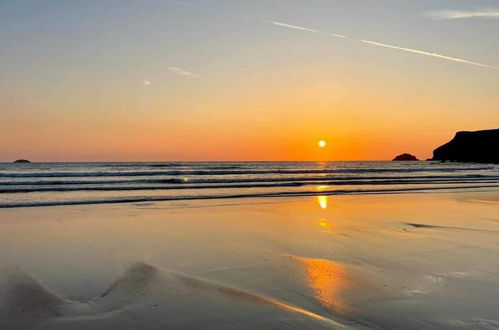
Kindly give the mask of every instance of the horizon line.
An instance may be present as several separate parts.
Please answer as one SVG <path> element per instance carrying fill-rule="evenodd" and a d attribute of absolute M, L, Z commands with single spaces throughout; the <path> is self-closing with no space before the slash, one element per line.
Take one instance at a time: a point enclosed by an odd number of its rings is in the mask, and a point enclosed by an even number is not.
<path fill-rule="evenodd" d="M 314 162 L 318 163 L 325 162 L 390 162 L 394 160 L 388 159 L 366 159 L 364 160 L 149 160 L 133 160 L 127 161 L 123 160 L 111 161 L 113 160 L 93 161 L 84 160 L 82 161 L 33 161 L 29 160 L 31 163 L 23 163 L 26 164 L 61 163 L 187 163 L 220 162 L 286 162 Z M 0 161 L 0 164 L 14 164 L 15 159 L 14 161 Z M 432 159 L 419 159 L 416 161 L 428 161 Z"/>

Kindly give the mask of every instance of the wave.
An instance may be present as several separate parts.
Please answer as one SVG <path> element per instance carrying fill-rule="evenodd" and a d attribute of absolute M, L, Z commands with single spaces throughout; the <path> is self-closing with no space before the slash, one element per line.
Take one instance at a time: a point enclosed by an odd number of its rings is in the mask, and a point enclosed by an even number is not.
<path fill-rule="evenodd" d="M 214 163 L 212 166 L 210 163 L 177 163 L 172 163 L 93 163 L 99 167 L 122 168 L 172 168 L 199 167 L 207 169 L 232 169 L 241 168 L 248 165 L 243 163 L 239 164 L 230 163 L 230 165 L 226 164 L 218 164 Z"/>
<path fill-rule="evenodd" d="M 391 167 L 377 168 L 347 168 L 325 169 L 277 169 L 255 170 L 183 170 L 161 171 L 115 171 L 61 172 L 26 172 L 22 173 L 14 172 L 0 173 L 0 177 L 9 178 L 33 178 L 56 177 L 118 177 L 141 176 L 187 176 L 191 175 L 202 176 L 229 175 L 247 175 L 270 174 L 282 175 L 285 174 L 324 174 L 347 173 L 397 173 L 434 172 L 455 172 L 468 171 L 489 170 L 494 169 L 493 165 L 488 167 L 434 167 L 428 168 L 424 167 L 414 168 L 395 168 Z"/>
<path fill-rule="evenodd" d="M 88 185 L 111 184 L 169 184 L 186 183 L 185 180 L 179 179 L 141 179 L 139 180 L 48 180 L 26 181 L 0 181 L 0 186 L 26 186 L 49 185 Z"/>
<path fill-rule="evenodd" d="M 349 185 L 353 186 L 364 185 L 399 185 L 446 184 L 472 184 L 478 181 L 482 184 L 492 184 L 499 183 L 499 180 L 450 180 L 392 180 L 368 181 L 351 180 L 349 181 L 316 181 L 312 182 L 308 181 L 267 183 L 259 183 L 259 182 L 244 184 L 212 184 L 204 185 L 200 184 L 196 185 L 195 184 L 160 186 L 143 185 L 141 186 L 121 186 L 117 185 L 105 186 L 69 186 L 63 187 L 59 186 L 51 187 L 17 188 L 0 188 L 0 194 L 11 193 L 55 192 L 86 191 L 129 191 L 152 190 L 183 190 L 187 189 L 191 190 L 200 189 L 231 189 L 254 188 L 268 188 L 291 187 L 295 187 L 311 185 L 330 186 L 344 186 Z"/>
<path fill-rule="evenodd" d="M 132 203 L 147 202 L 174 201 L 201 200 L 226 199 L 255 198 L 266 198 L 320 196 L 341 195 L 346 195 L 351 194 L 355 195 L 368 194 L 388 194 L 418 192 L 444 190 L 454 190 L 490 188 L 499 188 L 499 185 L 473 185 L 471 186 L 457 186 L 435 187 L 396 188 L 392 189 L 370 189 L 348 190 L 320 191 L 321 192 L 311 191 L 294 191 L 263 193 L 229 194 L 200 195 L 188 196 L 139 196 L 117 197 L 94 199 L 80 199 L 68 200 L 46 201 L 35 201 L 4 203 L 0 203 L 0 208 L 38 207 L 61 206 L 79 205 L 102 204 Z"/>
<path fill-rule="evenodd" d="M 434 180 L 447 179 L 451 180 L 464 179 L 473 179 L 478 181 L 483 180 L 499 180 L 499 176 L 493 175 L 470 174 L 468 175 L 436 175 L 414 176 L 337 176 L 305 177 L 301 176 L 283 177 L 230 178 L 218 179 L 190 179 L 186 180 L 182 179 L 167 179 L 163 178 L 153 179 L 132 179 L 122 180 L 118 179 L 112 180 L 104 180 L 100 179 L 94 180 L 47 180 L 25 181 L 0 181 L 0 186 L 27 186 L 50 185 L 92 185 L 115 184 L 188 184 L 203 183 L 207 184 L 224 183 L 228 184 L 233 183 L 247 183 L 270 182 L 285 182 L 302 181 L 306 182 L 329 181 L 336 181 L 367 180 L 371 181 L 380 180 L 410 180 L 425 179 L 429 181 Z"/>

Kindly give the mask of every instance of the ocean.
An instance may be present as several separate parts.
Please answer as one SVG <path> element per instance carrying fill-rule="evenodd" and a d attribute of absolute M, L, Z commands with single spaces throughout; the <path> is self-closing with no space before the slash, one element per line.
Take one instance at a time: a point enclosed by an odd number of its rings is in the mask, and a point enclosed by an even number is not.
<path fill-rule="evenodd" d="M 429 162 L 130 162 L 126 163 L 60 163 L 0 164 L 0 208 L 117 203 L 145 203 L 158 201 L 269 197 L 314 196 L 348 194 L 381 194 L 454 190 L 458 189 L 479 190 L 499 188 L 499 165 Z"/>

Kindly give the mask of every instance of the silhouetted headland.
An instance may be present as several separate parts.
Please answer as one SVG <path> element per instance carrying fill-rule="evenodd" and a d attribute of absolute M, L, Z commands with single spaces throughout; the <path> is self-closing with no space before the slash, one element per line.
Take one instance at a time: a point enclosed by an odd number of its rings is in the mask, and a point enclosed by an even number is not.
<path fill-rule="evenodd" d="M 432 160 L 466 162 L 491 163 L 499 163 L 499 129 L 490 129 L 492 130 L 468 131 L 463 131 L 457 132 L 454 138 L 449 142 L 441 146 L 434 150 Z"/>
<path fill-rule="evenodd" d="M 395 161 L 418 161 L 417 157 L 411 154 L 405 153 L 404 153 L 397 156 L 392 160 Z"/>
<path fill-rule="evenodd" d="M 15 160 L 14 163 L 30 163 L 32 162 L 26 159 L 17 159 L 19 160 Z"/>

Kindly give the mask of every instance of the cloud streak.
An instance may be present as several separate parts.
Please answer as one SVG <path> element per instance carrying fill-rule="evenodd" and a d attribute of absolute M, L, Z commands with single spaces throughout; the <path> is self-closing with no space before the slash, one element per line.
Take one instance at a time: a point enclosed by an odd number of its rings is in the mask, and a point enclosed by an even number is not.
<path fill-rule="evenodd" d="M 191 72 L 179 67 L 170 67 L 168 68 L 173 74 L 181 76 L 185 76 L 199 79 L 203 79 L 204 77 L 201 75 L 194 73 Z"/>
<path fill-rule="evenodd" d="M 450 61 L 462 63 L 476 66 L 499 70 L 499 67 L 494 66 L 485 64 L 464 59 L 453 57 L 448 56 L 441 54 L 429 52 L 426 51 L 409 48 L 386 44 L 368 40 L 361 40 L 361 42 L 371 45 L 392 49 L 408 52 L 421 55 L 433 57 Z"/>
<path fill-rule="evenodd" d="M 286 28 L 291 29 L 308 32 L 323 34 L 329 35 L 338 38 L 347 38 L 347 36 L 339 34 L 332 33 L 320 30 L 305 27 L 293 25 L 285 23 L 273 21 L 270 21 L 271 24 L 282 27 Z"/>
<path fill-rule="evenodd" d="M 183 6 L 194 8 L 200 8 L 200 6 L 189 3 L 179 1 L 171 0 L 164 0 L 167 2 L 178 5 Z"/>
<path fill-rule="evenodd" d="M 426 13 L 427 17 L 437 20 L 455 19 L 478 18 L 494 18 L 499 19 L 499 9 L 480 9 L 482 10 L 462 11 L 450 10 L 446 10 L 430 12 Z"/>

